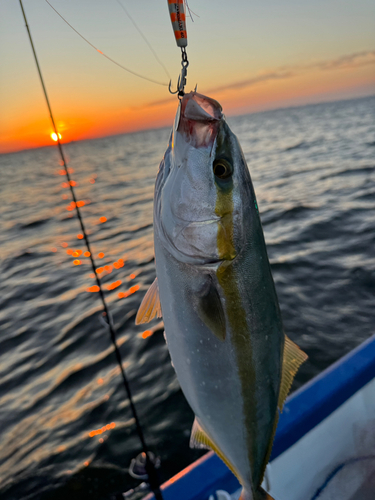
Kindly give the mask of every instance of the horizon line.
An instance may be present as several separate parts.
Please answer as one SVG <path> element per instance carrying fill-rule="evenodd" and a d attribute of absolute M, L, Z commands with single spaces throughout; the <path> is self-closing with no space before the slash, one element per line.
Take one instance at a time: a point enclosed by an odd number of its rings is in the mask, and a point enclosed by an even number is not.
<path fill-rule="evenodd" d="M 355 97 L 334 99 L 330 99 L 314 102 L 308 102 L 300 104 L 291 104 L 283 106 L 281 105 L 274 108 L 267 108 L 262 110 L 252 111 L 244 113 L 236 113 L 236 112 L 225 114 L 225 116 L 232 117 L 237 117 L 260 114 L 280 110 L 284 110 L 310 106 L 314 106 L 324 104 L 343 102 L 355 100 L 366 99 L 373 97 L 375 97 L 375 92 L 368 95 Z M 155 130 L 160 130 L 171 127 L 173 125 L 164 125 L 159 127 L 143 128 L 135 129 L 127 132 L 123 132 L 107 135 L 103 135 L 82 139 L 74 140 L 67 142 L 61 142 L 62 146 L 68 145 L 74 143 L 97 140 L 126 135 L 130 135 L 142 132 L 147 132 Z M 56 148 L 55 142 L 41 146 L 29 147 L 23 149 L 11 150 L 3 152 L 0 152 L 0 157 L 10 154 L 14 154 L 29 151 L 46 148 Z"/>

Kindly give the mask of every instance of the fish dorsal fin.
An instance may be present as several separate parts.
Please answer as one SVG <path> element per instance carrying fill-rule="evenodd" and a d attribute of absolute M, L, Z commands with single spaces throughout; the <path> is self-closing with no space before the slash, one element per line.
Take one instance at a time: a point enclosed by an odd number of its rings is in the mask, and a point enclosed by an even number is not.
<path fill-rule="evenodd" d="M 225 314 L 221 302 L 219 294 L 214 284 L 211 281 L 208 289 L 204 296 L 199 298 L 197 311 L 200 318 L 205 324 L 216 336 L 219 340 L 224 341 L 226 336 L 226 329 Z"/>
<path fill-rule="evenodd" d="M 149 322 L 156 317 L 161 319 L 162 315 L 159 293 L 159 290 L 157 278 L 156 277 L 154 281 L 145 295 L 139 308 L 136 317 L 135 321 L 136 325 Z"/>
<path fill-rule="evenodd" d="M 219 457 L 227 466 L 237 478 L 239 478 L 238 474 L 232 465 L 219 448 L 207 434 L 202 428 L 197 419 L 195 418 L 191 432 L 190 445 L 191 448 L 209 449 L 214 451 Z"/>
<path fill-rule="evenodd" d="M 281 382 L 279 395 L 278 406 L 281 412 L 286 398 L 289 392 L 294 378 L 299 368 L 303 362 L 307 360 L 308 356 L 293 342 L 285 335 L 282 372 Z"/>

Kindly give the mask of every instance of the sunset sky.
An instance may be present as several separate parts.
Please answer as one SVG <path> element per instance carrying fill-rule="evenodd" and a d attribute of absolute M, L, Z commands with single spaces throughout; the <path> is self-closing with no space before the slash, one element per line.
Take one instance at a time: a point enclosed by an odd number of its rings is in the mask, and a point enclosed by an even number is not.
<path fill-rule="evenodd" d="M 227 116 L 286 106 L 363 96 L 375 94 L 375 2 L 371 0 L 257 0 L 190 0 L 189 5 L 196 15 L 193 23 L 188 20 L 188 92 L 198 84 L 198 91 L 219 100 Z M 24 0 L 24 6 L 59 131 L 63 142 L 115 134 L 142 129 L 171 125 L 177 104 L 177 97 L 169 94 L 167 86 L 157 85 L 130 74 L 112 63 L 83 41 L 51 8 L 44 0 Z M 126 8 L 145 35 L 159 58 L 166 67 L 175 87 L 180 68 L 180 52 L 175 43 L 168 12 L 167 0 L 50 0 L 51 4 L 92 44 L 113 59 L 132 70 L 163 83 L 168 83 L 168 77 L 120 5 Z M 0 5 L 0 153 L 51 144 L 51 126 L 18 0 L 1 0 Z"/>

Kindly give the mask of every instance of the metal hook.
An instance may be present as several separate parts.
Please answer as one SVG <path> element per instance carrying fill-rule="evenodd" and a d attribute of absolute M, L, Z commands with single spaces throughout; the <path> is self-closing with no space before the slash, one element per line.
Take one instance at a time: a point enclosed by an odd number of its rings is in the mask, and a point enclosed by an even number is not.
<path fill-rule="evenodd" d="M 180 78 L 179 76 L 177 85 L 177 89 L 176 91 L 172 91 L 171 88 L 171 83 L 172 85 L 171 79 L 168 86 L 168 88 L 170 93 L 173 94 L 179 94 L 181 92 L 180 87 Z"/>
<path fill-rule="evenodd" d="M 177 86 L 177 90 L 172 92 L 171 87 L 171 81 L 169 82 L 169 86 L 168 86 L 170 94 L 178 94 L 179 98 L 184 96 L 185 92 L 184 93 L 184 89 L 186 85 L 187 69 L 189 65 L 189 62 L 187 58 L 187 54 L 185 48 L 181 48 L 182 56 L 182 60 L 181 64 L 182 66 L 181 72 L 178 79 Z"/>

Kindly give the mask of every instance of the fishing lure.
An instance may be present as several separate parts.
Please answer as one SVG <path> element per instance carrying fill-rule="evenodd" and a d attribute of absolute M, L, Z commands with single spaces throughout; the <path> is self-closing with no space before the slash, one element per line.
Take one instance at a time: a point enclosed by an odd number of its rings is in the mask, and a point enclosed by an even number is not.
<path fill-rule="evenodd" d="M 186 85 L 187 70 L 189 63 L 187 56 L 186 49 L 188 43 L 187 40 L 185 7 L 185 0 L 168 0 L 168 4 L 172 25 L 177 45 L 181 50 L 182 59 L 181 64 L 182 68 L 179 77 L 176 91 L 171 91 L 171 81 L 169 84 L 169 92 L 172 94 L 178 94 L 178 98 L 180 99 L 185 95 L 184 89 Z"/>
<path fill-rule="evenodd" d="M 185 7 L 184 0 L 168 0 L 168 5 L 173 29 L 176 41 L 178 47 L 186 47 L 188 43 L 187 40 L 186 22 Z"/>

